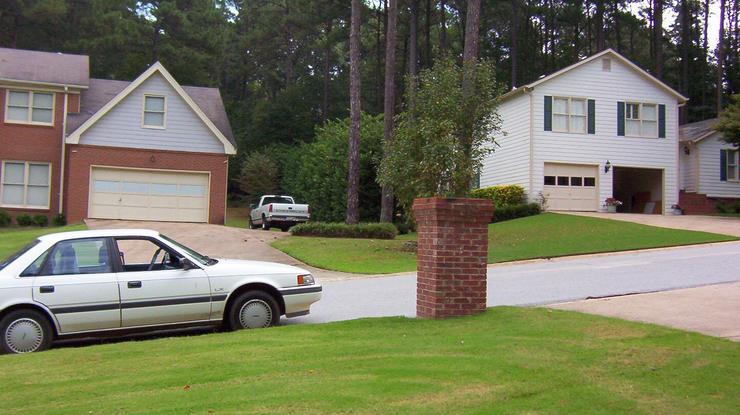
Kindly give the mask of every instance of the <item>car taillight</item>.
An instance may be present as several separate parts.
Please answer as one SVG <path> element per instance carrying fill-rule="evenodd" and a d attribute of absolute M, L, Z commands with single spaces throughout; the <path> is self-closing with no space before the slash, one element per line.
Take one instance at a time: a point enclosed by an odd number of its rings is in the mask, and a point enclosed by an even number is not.
<path fill-rule="evenodd" d="M 273 211 L 273 207 L 271 203 L 268 207 L 268 212 L 272 212 Z"/>

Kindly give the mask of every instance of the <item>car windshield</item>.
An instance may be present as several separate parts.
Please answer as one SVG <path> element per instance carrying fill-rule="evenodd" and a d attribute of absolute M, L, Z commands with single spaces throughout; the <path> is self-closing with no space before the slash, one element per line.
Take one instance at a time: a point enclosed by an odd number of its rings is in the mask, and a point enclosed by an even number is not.
<path fill-rule="evenodd" d="M 283 197 L 277 196 L 275 197 L 266 197 L 263 201 L 263 205 L 265 205 L 273 203 L 292 204 L 294 203 L 292 199 L 287 197 Z"/>
<path fill-rule="evenodd" d="M 0 263 L 0 270 L 4 269 L 7 266 L 18 258 L 39 243 L 41 242 L 37 239 L 32 242 L 10 256 L 1 262 Z"/>
<path fill-rule="evenodd" d="M 192 249 L 164 235 L 160 234 L 161 238 L 184 251 L 193 258 L 197 261 L 203 265 L 213 265 L 218 262 L 218 261 L 207 256 L 203 255 Z"/>

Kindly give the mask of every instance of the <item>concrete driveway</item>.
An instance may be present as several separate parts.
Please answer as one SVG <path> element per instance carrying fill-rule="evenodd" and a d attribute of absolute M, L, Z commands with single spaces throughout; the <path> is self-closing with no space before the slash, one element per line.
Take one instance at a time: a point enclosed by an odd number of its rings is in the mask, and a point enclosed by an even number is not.
<path fill-rule="evenodd" d="M 556 212 L 567 214 L 625 221 L 638 223 L 646 225 L 668 228 L 707 232 L 735 236 L 740 237 L 740 218 L 716 216 L 688 215 L 661 215 L 618 213 L 584 212 Z"/>

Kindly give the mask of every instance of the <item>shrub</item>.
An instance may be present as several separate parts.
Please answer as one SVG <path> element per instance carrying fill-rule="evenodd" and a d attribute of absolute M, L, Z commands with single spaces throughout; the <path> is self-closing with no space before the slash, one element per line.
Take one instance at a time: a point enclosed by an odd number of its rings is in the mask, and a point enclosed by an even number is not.
<path fill-rule="evenodd" d="M 291 228 L 291 234 L 297 236 L 310 236 L 325 237 L 348 238 L 381 239 L 394 239 L 398 232 L 397 227 L 390 223 L 362 223 L 355 225 L 348 225 L 344 223 L 309 222 L 297 225 Z"/>
<path fill-rule="evenodd" d="M 52 222 L 55 226 L 59 227 L 64 226 L 67 224 L 66 217 L 64 214 L 58 214 L 56 215 L 55 215 Z"/>
<path fill-rule="evenodd" d="M 528 204 L 521 204 L 499 207 L 494 209 L 494 213 L 492 218 L 492 222 L 500 222 L 513 219 L 541 214 L 541 206 L 537 203 L 530 203 Z"/>
<path fill-rule="evenodd" d="M 516 185 L 505 185 L 503 186 L 494 186 L 473 190 L 470 195 L 472 198 L 478 198 L 489 199 L 493 201 L 496 208 L 513 205 L 525 204 L 526 195 L 523 187 Z"/>
<path fill-rule="evenodd" d="M 733 202 L 720 202 L 716 204 L 716 207 L 720 214 L 721 213 L 740 213 L 740 201 L 737 201 Z"/>
<path fill-rule="evenodd" d="M 9 214 L 4 210 L 0 209 L 0 227 L 5 227 L 9 226 L 12 220 Z"/>
<path fill-rule="evenodd" d="M 32 217 L 32 219 L 33 225 L 41 227 L 45 227 L 49 225 L 49 220 L 47 216 L 43 215 L 36 215 Z"/>
<path fill-rule="evenodd" d="M 17 225 L 23 227 L 30 226 L 33 224 L 33 220 L 31 216 L 26 214 L 21 214 L 23 215 L 19 215 L 16 217 L 16 221 Z"/>
<path fill-rule="evenodd" d="M 242 168 L 239 180 L 239 184 L 242 191 L 247 194 L 250 203 L 258 200 L 262 195 L 278 193 L 278 167 L 274 160 L 267 154 L 261 151 L 255 151 L 247 157 Z"/>

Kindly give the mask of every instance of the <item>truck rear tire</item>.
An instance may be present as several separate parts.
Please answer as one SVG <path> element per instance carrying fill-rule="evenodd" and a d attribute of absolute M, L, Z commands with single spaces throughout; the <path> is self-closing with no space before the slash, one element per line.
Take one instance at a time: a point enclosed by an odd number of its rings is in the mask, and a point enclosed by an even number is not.
<path fill-rule="evenodd" d="M 262 219 L 262 230 L 269 231 L 271 228 L 271 223 L 267 220 L 265 216 L 263 214 Z"/>

